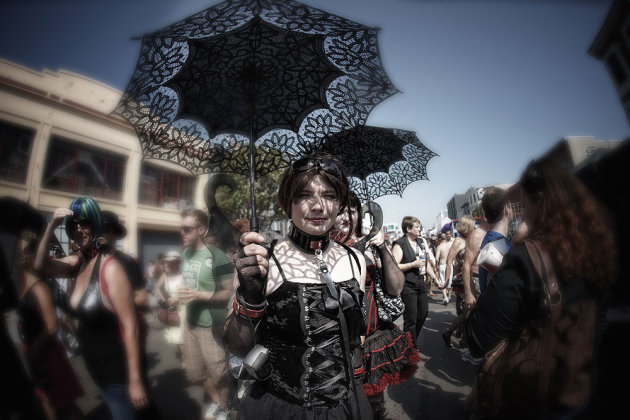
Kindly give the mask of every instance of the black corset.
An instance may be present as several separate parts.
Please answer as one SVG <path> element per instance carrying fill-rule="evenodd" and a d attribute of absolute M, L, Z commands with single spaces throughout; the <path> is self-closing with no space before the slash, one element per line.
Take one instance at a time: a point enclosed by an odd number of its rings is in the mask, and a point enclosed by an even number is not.
<path fill-rule="evenodd" d="M 284 281 L 280 287 L 267 298 L 268 304 L 266 312 L 265 345 L 269 350 L 269 359 L 273 367 L 273 374 L 264 384 L 268 391 L 285 400 L 305 406 L 332 406 L 342 403 L 348 396 L 353 367 L 348 367 L 338 314 L 327 313 L 324 307 L 322 292 L 325 284 L 300 284 Z M 364 332 L 360 307 L 362 295 L 356 280 L 352 279 L 338 284 L 341 302 L 347 323 L 350 343 L 355 346 Z"/>

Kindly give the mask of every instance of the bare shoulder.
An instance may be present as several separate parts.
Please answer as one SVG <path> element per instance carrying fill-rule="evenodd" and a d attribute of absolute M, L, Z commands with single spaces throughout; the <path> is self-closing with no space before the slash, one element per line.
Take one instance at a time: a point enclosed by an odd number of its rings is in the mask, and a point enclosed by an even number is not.
<path fill-rule="evenodd" d="M 465 239 L 461 237 L 457 237 L 454 241 L 452 247 L 452 248 L 457 249 L 461 249 L 465 247 L 466 243 L 466 239 Z"/>
<path fill-rule="evenodd" d="M 476 228 L 472 232 L 467 239 L 466 243 L 471 246 L 480 246 L 481 243 L 486 234 L 486 231 L 480 228 Z"/>
<path fill-rule="evenodd" d="M 123 267 L 119 261 L 112 256 L 108 256 L 101 264 L 106 264 L 103 270 L 103 265 L 100 266 L 103 271 L 104 279 L 107 283 L 111 285 L 125 283 L 123 282 L 129 283 L 129 280 L 125 271 Z"/>

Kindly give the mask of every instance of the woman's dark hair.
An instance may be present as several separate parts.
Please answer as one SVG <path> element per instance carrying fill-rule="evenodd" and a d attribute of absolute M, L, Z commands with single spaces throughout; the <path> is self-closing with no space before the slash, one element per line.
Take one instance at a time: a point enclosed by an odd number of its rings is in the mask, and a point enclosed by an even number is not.
<path fill-rule="evenodd" d="M 336 193 L 340 206 L 340 211 L 344 210 L 348 204 L 349 194 L 349 185 L 345 170 L 339 161 L 332 156 L 324 153 L 318 153 L 298 160 L 289 167 L 284 173 L 280 182 L 278 193 L 278 197 L 281 207 L 288 216 L 291 217 L 291 208 L 293 203 L 309 181 L 316 175 L 321 175 Z"/>
<path fill-rule="evenodd" d="M 583 277 L 589 284 L 602 288 L 612 285 L 616 279 L 616 263 L 617 251 L 612 223 L 609 213 L 577 178 L 558 163 L 547 159 L 542 161 L 532 161 L 525 170 L 519 182 L 524 193 L 528 195 L 530 200 L 539 204 L 535 225 L 527 236 L 532 239 L 538 239 L 549 253 L 558 276 L 565 281 L 575 277 Z"/>
<path fill-rule="evenodd" d="M 361 207 L 361 203 L 359 199 L 351 190 L 349 194 L 348 206 L 350 225 L 351 226 L 353 225 L 354 221 L 350 212 L 352 208 L 357 208 L 357 219 L 355 228 L 354 232 L 350 232 L 350 234 L 354 233 L 357 238 L 362 236 L 362 228 Z"/>

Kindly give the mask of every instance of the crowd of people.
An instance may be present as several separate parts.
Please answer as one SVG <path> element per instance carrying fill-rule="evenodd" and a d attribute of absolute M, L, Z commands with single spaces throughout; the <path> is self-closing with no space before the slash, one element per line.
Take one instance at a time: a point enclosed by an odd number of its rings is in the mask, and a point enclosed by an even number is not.
<path fill-rule="evenodd" d="M 154 311 L 162 325 L 164 340 L 175 348 L 189 382 L 202 389 L 209 404 L 201 408 L 201 418 L 386 419 L 385 389 L 410 379 L 421 367 L 421 338 L 433 293 L 440 295 L 445 306 L 455 300 L 457 316 L 441 334 L 447 348 L 453 347 L 452 336 L 458 337 L 464 360 L 480 369 L 466 404 L 472 418 L 576 418 L 588 412 L 593 358 L 603 293 L 614 282 L 615 253 L 604 210 L 574 177 L 553 161 L 531 162 L 521 178 L 525 215 L 515 232 L 511 233 L 514 215 L 505 190 L 489 187 L 482 198 L 483 217 L 464 216 L 451 230 L 425 237 L 420 219 L 409 215 L 402 220 L 403 236 L 390 243 L 382 232 L 368 235 L 361 216 L 362 204 L 351 191 L 343 166 L 330 155 L 314 155 L 296 161 L 285 171 L 278 188 L 279 203 L 291 221 L 287 237 L 245 231 L 234 250 L 224 250 L 214 244 L 207 212 L 188 208 L 181 213 L 181 247 L 165 250 L 142 271 L 137 260 L 118 250 L 115 243 L 127 234 L 116 214 L 104 210 L 90 197 L 75 198 L 68 207 L 55 210 L 50 222 L 20 227 L 17 244 L 21 284 L 18 299 L 19 329 L 30 379 L 43 418 L 83 418 L 76 402 L 84 393 L 69 361 L 70 347 L 58 339 L 60 325 L 67 325 L 90 375 L 114 419 L 160 418 L 148 381 L 146 313 Z M 52 234 L 62 223 L 76 251 L 61 258 L 50 256 Z M 541 349 L 534 358 L 522 356 L 530 345 Z M 47 279 L 69 279 L 64 291 Z"/>

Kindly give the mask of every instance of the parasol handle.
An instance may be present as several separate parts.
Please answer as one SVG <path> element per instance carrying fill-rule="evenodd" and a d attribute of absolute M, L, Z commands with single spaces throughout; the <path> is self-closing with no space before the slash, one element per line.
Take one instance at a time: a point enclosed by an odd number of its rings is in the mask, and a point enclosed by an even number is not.
<path fill-rule="evenodd" d="M 364 250 L 368 241 L 378 234 L 382 227 L 383 223 L 383 215 L 382 208 L 377 203 L 373 202 L 369 202 L 362 205 L 361 210 L 361 218 L 363 219 L 365 215 L 369 214 L 371 218 L 372 222 L 372 228 L 368 235 L 356 242 L 354 246 L 358 249 Z"/>

